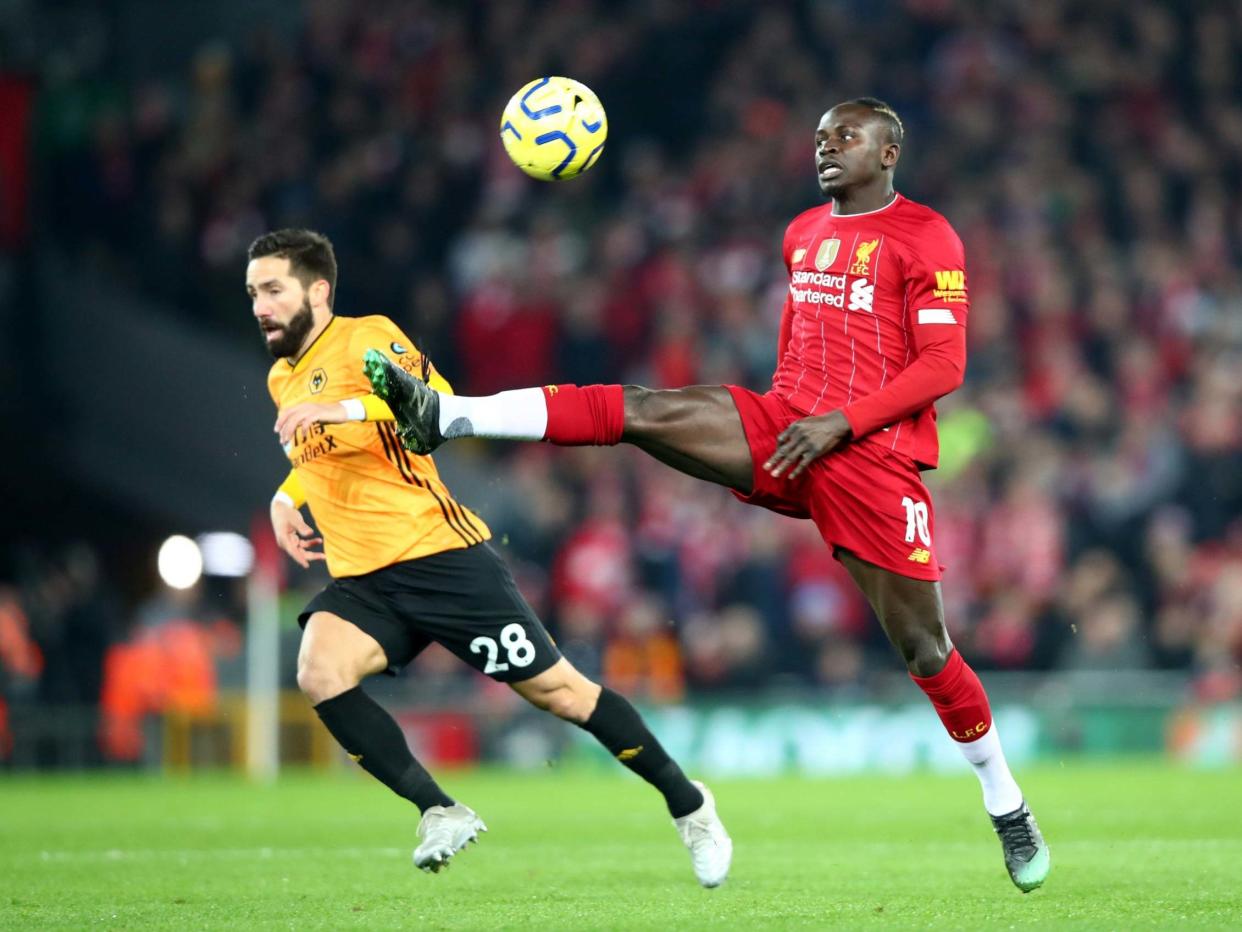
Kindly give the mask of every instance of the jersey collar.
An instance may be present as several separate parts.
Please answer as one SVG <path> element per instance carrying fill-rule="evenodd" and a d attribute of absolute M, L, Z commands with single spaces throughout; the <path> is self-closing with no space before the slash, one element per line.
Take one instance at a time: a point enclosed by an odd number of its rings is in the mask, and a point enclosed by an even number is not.
<path fill-rule="evenodd" d="M 847 219 L 877 214 L 890 209 L 900 201 L 905 199 L 899 192 L 894 192 L 894 196 L 892 200 L 883 206 L 874 210 L 865 212 L 846 215 L 840 215 L 835 212 L 835 199 L 832 204 L 831 216 Z"/>
<path fill-rule="evenodd" d="M 289 358 L 284 359 L 291 372 L 295 372 L 309 359 L 313 356 L 321 344 L 324 336 L 332 326 L 337 318 L 335 314 L 330 317 L 328 322 L 306 351 L 296 363 L 291 362 Z"/>

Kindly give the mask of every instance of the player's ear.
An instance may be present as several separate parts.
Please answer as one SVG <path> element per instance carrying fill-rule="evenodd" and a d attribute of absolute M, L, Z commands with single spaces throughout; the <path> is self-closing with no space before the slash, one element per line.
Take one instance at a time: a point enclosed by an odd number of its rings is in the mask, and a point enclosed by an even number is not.
<path fill-rule="evenodd" d="M 889 169 L 893 168 L 899 160 L 901 148 L 899 144 L 895 143 L 888 143 L 883 148 L 881 155 L 881 162 L 883 167 Z"/>
<path fill-rule="evenodd" d="M 310 285 L 309 296 L 312 304 L 328 304 L 331 286 L 326 279 L 318 279 Z"/>

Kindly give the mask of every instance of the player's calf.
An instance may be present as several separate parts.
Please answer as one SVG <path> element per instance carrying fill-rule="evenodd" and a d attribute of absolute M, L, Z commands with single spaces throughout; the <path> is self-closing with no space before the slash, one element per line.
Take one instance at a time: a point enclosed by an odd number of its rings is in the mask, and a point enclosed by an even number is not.
<path fill-rule="evenodd" d="M 412 802 L 424 813 L 433 806 L 454 806 L 454 802 L 411 754 L 399 725 L 358 685 L 365 676 L 383 670 L 387 664 L 386 654 L 376 640 L 346 620 L 329 612 L 314 612 L 307 622 L 298 657 L 298 683 L 326 728 L 355 762 L 398 795 Z"/>

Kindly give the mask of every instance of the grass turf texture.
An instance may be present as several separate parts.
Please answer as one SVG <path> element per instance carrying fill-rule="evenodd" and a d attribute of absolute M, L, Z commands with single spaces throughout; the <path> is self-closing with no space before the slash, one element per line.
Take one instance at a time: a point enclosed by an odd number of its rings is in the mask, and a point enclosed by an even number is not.
<path fill-rule="evenodd" d="M 1188 922 L 1201 928 L 1242 926 L 1242 772 L 1197 772 L 1141 763 L 1033 769 L 1021 777 L 1053 853 L 1053 869 L 1045 888 L 1025 896 L 1012 887 L 971 776 L 810 780 L 717 781 L 712 784 L 736 845 L 732 876 L 724 888 L 703 891 L 655 793 L 624 772 L 449 773 L 443 781 L 448 791 L 478 810 L 492 830 L 436 877 L 416 871 L 410 859 L 418 813 L 370 779 L 297 775 L 265 789 L 231 777 L 0 777 L 0 927 L 249 928 L 599 929 L 885 927 L 994 928 L 1029 925 L 1063 928 L 1156 928 Z"/>

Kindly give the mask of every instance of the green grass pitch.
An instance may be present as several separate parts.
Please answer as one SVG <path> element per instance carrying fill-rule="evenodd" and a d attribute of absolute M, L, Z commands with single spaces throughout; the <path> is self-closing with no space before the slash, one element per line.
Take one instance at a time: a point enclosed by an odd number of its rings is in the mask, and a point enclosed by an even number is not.
<path fill-rule="evenodd" d="M 417 872 L 410 861 L 417 812 L 367 777 L 295 775 L 265 789 L 232 777 L 0 777 L 0 928 L 7 928 L 528 929 L 1007 928 L 1017 926 L 1076 928 L 1242 927 L 1242 771 L 1197 772 L 1149 762 L 1029 769 L 1020 776 L 1053 852 L 1053 869 L 1045 888 L 1025 896 L 1012 887 L 970 775 L 826 780 L 718 781 L 712 785 L 737 847 L 731 879 L 719 890 L 702 890 L 656 794 L 624 772 L 550 769 L 536 773 L 489 771 L 444 774 L 446 789 L 478 810 L 492 830 L 438 876 Z"/>

